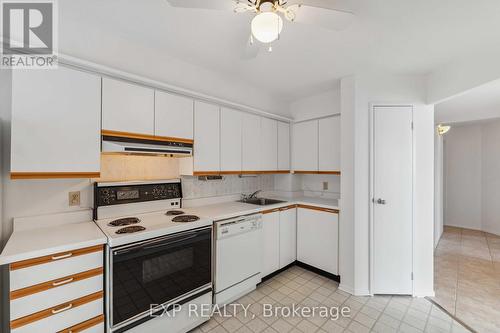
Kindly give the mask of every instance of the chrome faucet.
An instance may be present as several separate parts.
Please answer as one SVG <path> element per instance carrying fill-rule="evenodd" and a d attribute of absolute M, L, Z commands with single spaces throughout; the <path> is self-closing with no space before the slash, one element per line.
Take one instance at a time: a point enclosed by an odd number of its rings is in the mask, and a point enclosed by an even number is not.
<path fill-rule="evenodd" d="M 258 190 L 254 192 L 253 193 L 248 195 L 242 194 L 241 193 L 242 200 L 249 200 L 253 198 L 256 198 L 257 194 L 261 192 L 263 190 Z"/>

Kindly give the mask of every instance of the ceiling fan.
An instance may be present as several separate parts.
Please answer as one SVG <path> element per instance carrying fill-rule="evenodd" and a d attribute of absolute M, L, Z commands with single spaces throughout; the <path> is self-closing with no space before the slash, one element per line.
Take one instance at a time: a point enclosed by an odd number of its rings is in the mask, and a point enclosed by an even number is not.
<path fill-rule="evenodd" d="M 283 29 L 283 19 L 292 22 L 316 25 L 331 30 L 341 30 L 347 27 L 350 23 L 354 16 L 352 12 L 342 10 L 325 8 L 317 6 L 318 0 L 166 0 L 173 7 L 200 9 L 231 10 L 237 13 L 250 13 L 254 15 L 251 24 L 251 32 L 249 42 L 244 57 L 249 58 L 256 57 L 259 50 L 259 43 L 254 43 L 255 39 L 262 44 L 268 45 L 268 50 L 272 51 L 272 42 L 278 40 Z"/>

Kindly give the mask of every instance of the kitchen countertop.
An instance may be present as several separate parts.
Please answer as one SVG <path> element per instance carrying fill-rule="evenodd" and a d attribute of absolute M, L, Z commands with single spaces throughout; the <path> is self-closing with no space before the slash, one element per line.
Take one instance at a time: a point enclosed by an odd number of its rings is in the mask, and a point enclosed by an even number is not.
<path fill-rule="evenodd" d="M 257 213 L 264 211 L 296 204 L 310 205 L 318 207 L 338 210 L 338 199 L 330 199 L 311 197 L 283 197 L 269 196 L 268 198 L 276 199 L 285 201 L 286 202 L 263 206 L 239 202 L 228 202 L 188 208 L 185 210 L 194 212 L 201 216 L 208 217 L 214 220 L 221 220 L 243 215 L 247 215 Z"/>
<path fill-rule="evenodd" d="M 103 244 L 105 244 L 107 240 L 105 236 L 93 221 L 65 224 L 54 226 L 45 227 L 14 231 L 8 241 L 0 256 L 0 265 L 8 264 L 19 261 L 30 259 L 55 253 L 62 252 Z"/>

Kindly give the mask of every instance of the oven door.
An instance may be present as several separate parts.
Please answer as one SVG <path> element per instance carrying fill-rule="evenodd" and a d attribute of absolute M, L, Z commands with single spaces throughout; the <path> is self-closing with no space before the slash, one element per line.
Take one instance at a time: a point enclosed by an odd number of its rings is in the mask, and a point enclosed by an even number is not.
<path fill-rule="evenodd" d="M 183 304 L 182 300 L 189 299 L 194 295 L 211 289 L 211 280 L 212 274 L 211 270 L 212 228 L 209 227 L 170 235 L 116 248 L 110 249 L 110 273 L 108 313 L 110 317 L 110 326 L 114 329 L 121 328 L 137 321 L 142 322 L 151 319 L 150 312 L 151 306 L 163 304 L 176 303 Z"/>

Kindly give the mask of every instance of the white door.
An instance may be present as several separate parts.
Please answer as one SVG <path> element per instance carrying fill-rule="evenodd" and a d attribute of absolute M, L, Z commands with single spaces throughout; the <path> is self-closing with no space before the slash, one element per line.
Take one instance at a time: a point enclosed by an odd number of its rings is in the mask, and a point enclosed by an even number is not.
<path fill-rule="evenodd" d="M 273 171 L 277 170 L 278 166 L 278 136 L 277 121 L 269 118 L 261 117 L 261 138 L 260 136 L 261 144 L 261 164 L 262 170 L 269 171 Z"/>
<path fill-rule="evenodd" d="M 296 208 L 292 206 L 292 208 L 288 207 L 284 208 L 280 210 L 279 245 L 279 256 L 280 254 L 279 267 L 280 269 L 292 263 L 296 260 L 297 237 L 296 214 Z"/>
<path fill-rule="evenodd" d="M 340 171 L 340 116 L 334 116 L 319 120 L 319 169 L 321 171 Z"/>
<path fill-rule="evenodd" d="M 195 104 L 194 127 L 194 150 L 193 154 L 194 160 L 194 172 L 220 171 L 220 114 L 218 106 L 204 102 L 196 101 Z"/>
<path fill-rule="evenodd" d="M 290 170 L 290 124 L 283 122 L 278 122 L 278 170 Z"/>
<path fill-rule="evenodd" d="M 242 171 L 257 171 L 261 170 L 260 155 L 260 142 L 261 124 L 260 117 L 252 114 L 247 113 L 243 113 L 242 118 Z"/>
<path fill-rule="evenodd" d="M 280 235 L 279 216 L 279 210 L 263 214 L 262 245 L 261 249 L 262 261 L 261 277 L 264 277 L 274 272 L 279 269 L 279 239 Z"/>
<path fill-rule="evenodd" d="M 221 171 L 241 171 L 242 167 L 241 161 L 242 157 L 241 149 L 242 135 L 241 131 L 242 127 L 242 113 L 238 111 L 230 109 L 222 108 L 221 113 L 220 145 L 221 149 L 220 155 L 221 167 Z"/>
<path fill-rule="evenodd" d="M 293 152 L 293 163 L 292 165 L 295 171 L 318 171 L 318 123 L 317 119 L 312 121 L 308 121 L 297 123 L 293 125 L 293 134 L 292 132 L 293 142 L 292 146 Z"/>
<path fill-rule="evenodd" d="M 103 78 L 102 81 L 102 129 L 124 132 L 140 134 L 154 135 L 154 90 L 146 87 L 115 79 Z"/>
<path fill-rule="evenodd" d="M 412 294 L 412 194 L 413 190 L 412 153 L 412 107 L 402 107 L 374 107 L 373 114 L 373 222 L 373 294 Z"/>
<path fill-rule="evenodd" d="M 156 90 L 155 93 L 155 135 L 158 136 L 187 139 L 193 139 L 193 109 L 194 101 L 189 98 Z"/>

